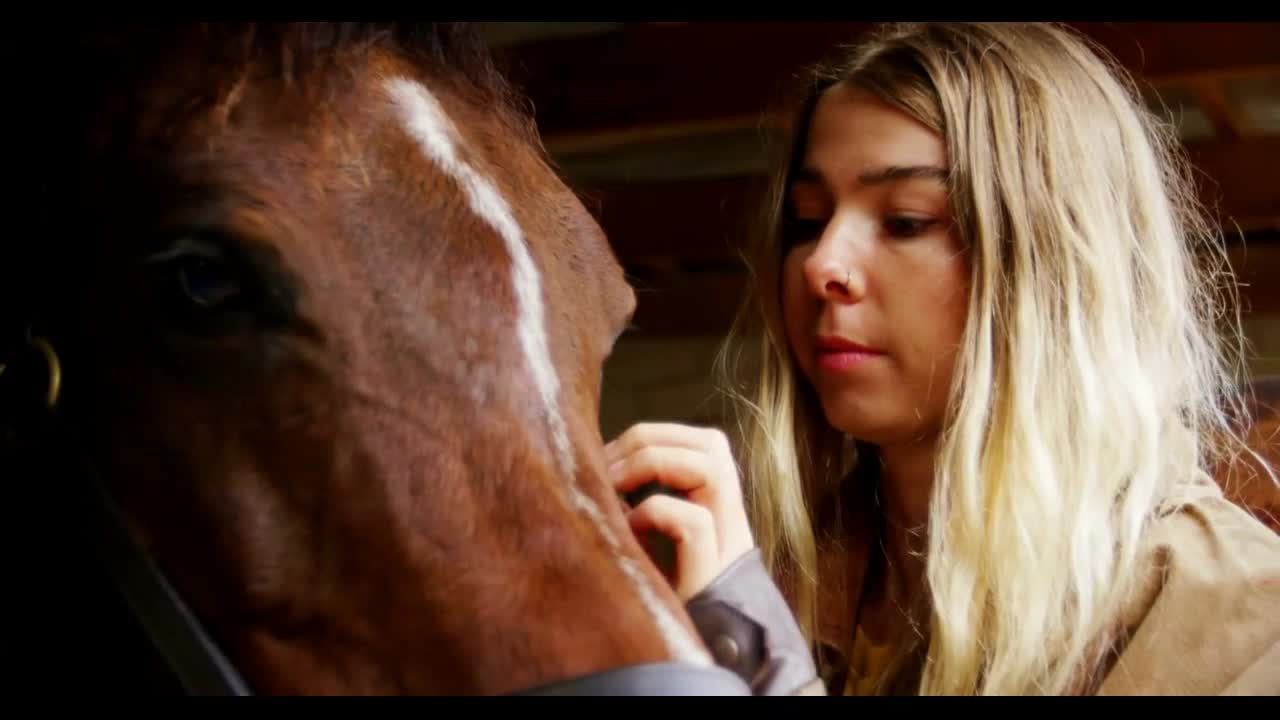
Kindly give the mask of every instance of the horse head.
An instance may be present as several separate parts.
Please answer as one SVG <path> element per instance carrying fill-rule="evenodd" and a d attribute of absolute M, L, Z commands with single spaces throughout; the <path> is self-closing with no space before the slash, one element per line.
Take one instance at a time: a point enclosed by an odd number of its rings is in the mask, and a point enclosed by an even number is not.
<path fill-rule="evenodd" d="M 145 551 L 254 693 L 506 693 L 627 668 L 674 664 L 695 673 L 715 671 L 679 601 L 630 534 L 605 475 L 597 418 L 602 365 L 636 303 L 602 231 L 548 162 L 527 109 L 474 40 L 449 25 L 130 26 L 80 34 L 61 60 L 75 74 L 48 65 L 25 84 L 24 180 L 9 198 L 25 197 L 26 231 L 6 246 L 5 309 L 55 351 L 61 372 L 57 420 L 111 498 L 131 539 Z"/>

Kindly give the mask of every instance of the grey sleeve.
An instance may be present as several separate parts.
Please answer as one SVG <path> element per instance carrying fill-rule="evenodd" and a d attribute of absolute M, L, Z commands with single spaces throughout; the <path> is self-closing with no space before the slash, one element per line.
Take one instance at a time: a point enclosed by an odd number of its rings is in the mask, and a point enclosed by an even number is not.
<path fill-rule="evenodd" d="M 819 676 L 812 656 L 789 606 L 765 568 L 758 548 L 754 548 L 723 571 L 711 584 L 688 601 L 686 606 L 701 636 L 712 652 L 717 663 L 741 676 L 755 695 L 826 695 L 825 687 Z"/>

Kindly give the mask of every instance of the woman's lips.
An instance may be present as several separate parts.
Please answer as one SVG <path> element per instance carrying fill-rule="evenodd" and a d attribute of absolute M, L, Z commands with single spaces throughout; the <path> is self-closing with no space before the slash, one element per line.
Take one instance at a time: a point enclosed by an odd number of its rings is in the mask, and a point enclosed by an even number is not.
<path fill-rule="evenodd" d="M 816 361 L 820 368 L 833 371 L 846 371 L 860 366 L 871 360 L 884 356 L 885 352 L 844 338 L 833 336 L 819 336 L 816 345 Z"/>

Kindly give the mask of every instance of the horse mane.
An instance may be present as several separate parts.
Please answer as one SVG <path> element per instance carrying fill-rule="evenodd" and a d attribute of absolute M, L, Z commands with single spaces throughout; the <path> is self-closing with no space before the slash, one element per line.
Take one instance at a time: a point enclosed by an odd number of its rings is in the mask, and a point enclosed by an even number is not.
<path fill-rule="evenodd" d="M 371 22 L 299 23 L 226 22 L 182 25 L 158 24 L 115 24 L 88 28 L 78 34 L 78 77 L 86 78 L 92 89 L 108 93 L 133 86 L 141 75 L 153 73 L 159 58 L 198 57 L 201 68 L 222 80 L 241 77 L 248 71 L 282 80 L 283 89 L 292 92 L 323 92 L 326 83 L 312 82 L 319 73 L 358 67 L 361 59 L 377 49 L 392 52 L 460 92 L 504 115 L 525 138 L 537 145 L 529 103 L 506 79 L 506 71 L 470 23 L 450 22 Z M 230 90 L 202 82 L 198 87 L 216 93 Z"/>
<path fill-rule="evenodd" d="M 51 153 L 82 152 L 84 147 L 55 147 L 84 140 L 95 146 L 112 122 L 129 128 L 142 110 L 141 86 L 164 76 L 164 88 L 179 104 L 166 119 L 175 128 L 193 114 L 223 102 L 246 76 L 278 82 L 282 103 L 300 113 L 324 104 L 346 79 L 352 77 L 371 53 L 380 50 L 398 56 L 438 83 L 486 108 L 547 159 L 535 125 L 531 102 L 507 80 L 507 69 L 470 22 L 354 22 L 316 23 L 234 22 L 168 23 L 107 22 L 78 25 L 66 30 L 56 52 L 49 52 L 47 39 L 36 35 L 15 37 L 2 52 L 7 96 L 15 107 L 29 108 L 31 112 L 11 114 L 5 121 L 8 137 L 23 137 L 44 148 L 37 151 L 37 165 L 58 165 Z"/>
<path fill-rule="evenodd" d="M 105 24 L 81 28 L 74 36 L 79 49 L 100 56 L 109 54 L 120 60 L 146 60 L 152 56 L 196 43 L 211 51 L 210 62 L 215 55 L 221 63 L 267 62 L 285 78 L 301 74 L 373 49 L 390 49 L 433 68 L 464 77 L 492 99 L 504 100 L 504 106 L 516 99 L 493 56 L 471 23 L 446 22 L 367 22 L 297 23 L 222 22 L 218 23 L 193 23 L 184 25 L 128 23 Z"/>

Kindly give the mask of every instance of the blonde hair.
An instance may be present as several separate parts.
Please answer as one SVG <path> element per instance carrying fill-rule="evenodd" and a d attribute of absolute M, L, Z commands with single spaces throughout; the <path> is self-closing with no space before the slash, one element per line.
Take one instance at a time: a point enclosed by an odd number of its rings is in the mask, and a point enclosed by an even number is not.
<path fill-rule="evenodd" d="M 1153 518 L 1200 494 L 1221 492 L 1206 469 L 1241 443 L 1230 423 L 1243 374 L 1243 341 L 1221 237 L 1198 204 L 1195 185 L 1173 129 L 1146 111 L 1133 81 L 1106 56 L 1064 28 L 1046 24 L 894 24 L 815 74 L 769 196 L 765 229 L 749 260 L 751 291 L 720 358 L 729 396 L 741 401 L 737 439 L 754 530 L 771 570 L 786 579 L 803 629 L 814 637 L 818 579 L 814 515 L 850 470 L 843 440 L 827 423 L 787 349 L 777 292 L 787 179 L 802 150 L 815 99 L 834 84 L 856 84 L 938 132 L 947 145 L 952 209 L 970 260 L 971 290 L 964 334 L 937 454 L 926 562 L 927 635 L 917 689 L 922 694 L 1054 694 L 1085 691 L 1115 638 L 1117 616 L 1139 578 L 1145 530 Z M 749 394 L 737 382 L 744 358 L 755 379 Z"/>

